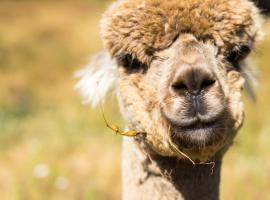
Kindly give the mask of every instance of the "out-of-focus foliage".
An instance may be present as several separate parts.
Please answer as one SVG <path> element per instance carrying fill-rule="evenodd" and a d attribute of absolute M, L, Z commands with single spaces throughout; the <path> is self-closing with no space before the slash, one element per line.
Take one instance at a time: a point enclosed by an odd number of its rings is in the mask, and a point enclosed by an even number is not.
<path fill-rule="evenodd" d="M 92 112 L 89 106 L 82 105 L 79 96 L 73 89 L 75 81 L 73 76 L 74 72 L 88 62 L 89 55 L 100 48 L 100 44 L 98 28 L 98 19 L 107 5 L 98 1 L 12 1 L 0 2 L 0 193 L 1 199 L 118 199 L 120 192 L 119 172 L 120 160 L 120 139 L 114 135 L 111 131 L 106 129 L 98 108 Z M 119 114 L 113 100 L 105 106 L 106 115 L 119 123 Z"/>
<path fill-rule="evenodd" d="M 98 27 L 98 21 L 102 12 L 107 6 L 109 1 L 94 0 L 62 1 L 13 0 L 0 2 L 0 193 L 1 199 L 66 199 L 120 199 L 120 138 L 115 136 L 110 130 L 106 128 L 99 109 L 91 110 L 89 106 L 82 105 L 79 96 L 73 89 L 74 82 L 73 73 L 88 61 L 89 55 L 101 48 Z M 270 103 L 270 65 L 270 41 L 269 36 L 258 48 L 253 58 L 262 72 L 259 76 L 260 85 L 256 104 L 246 100 L 246 123 L 238 137 L 234 146 L 225 157 L 222 175 L 221 194 L 222 199 L 270 199 L 270 161 L 268 153 L 270 149 Z M 109 121 L 118 124 L 122 124 L 115 100 L 109 100 L 105 106 L 105 113 Z M 266 23 L 266 29 L 270 34 L 270 23 Z"/>

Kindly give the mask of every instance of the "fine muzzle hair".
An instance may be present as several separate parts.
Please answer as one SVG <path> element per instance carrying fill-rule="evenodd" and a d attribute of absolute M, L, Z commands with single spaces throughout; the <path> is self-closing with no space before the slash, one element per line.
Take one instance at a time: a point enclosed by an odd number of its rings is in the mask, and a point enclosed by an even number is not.
<path fill-rule="evenodd" d="M 176 156 L 184 158 L 186 154 L 192 160 L 203 162 L 210 160 L 217 152 L 225 152 L 232 142 L 243 122 L 244 110 L 241 98 L 244 87 L 251 97 L 255 99 L 253 84 L 255 80 L 251 69 L 247 64 L 246 58 L 254 48 L 254 42 L 260 38 L 260 31 L 261 22 L 258 11 L 252 2 L 245 0 L 216 1 L 208 0 L 196 0 L 192 1 L 174 0 L 169 1 L 157 0 L 121 0 L 114 3 L 105 13 L 101 21 L 101 30 L 104 49 L 92 59 L 91 64 L 76 74 L 80 79 L 76 87 L 81 93 L 86 103 L 91 103 L 94 107 L 103 99 L 110 90 L 114 90 L 117 95 L 122 114 L 127 122 L 127 128 L 146 134 L 144 141 L 157 153 L 163 156 Z"/>

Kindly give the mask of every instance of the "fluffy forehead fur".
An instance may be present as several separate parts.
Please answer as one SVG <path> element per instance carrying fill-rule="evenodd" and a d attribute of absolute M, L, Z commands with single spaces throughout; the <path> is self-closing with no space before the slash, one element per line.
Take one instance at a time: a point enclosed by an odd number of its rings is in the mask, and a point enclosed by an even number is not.
<path fill-rule="evenodd" d="M 210 40 L 214 45 L 218 47 L 220 53 L 226 54 L 233 49 L 238 47 L 243 44 L 251 46 L 253 42 L 258 34 L 257 30 L 260 25 L 258 11 L 251 1 L 243 0 L 170 0 L 166 1 L 162 0 L 123 0 L 115 3 L 105 14 L 102 21 L 102 33 L 105 45 L 110 51 L 113 56 L 121 55 L 121 53 L 129 53 L 134 55 L 142 62 L 147 64 L 151 62 L 156 51 L 164 49 L 170 46 L 181 33 L 191 33 L 199 40 L 205 41 Z"/>

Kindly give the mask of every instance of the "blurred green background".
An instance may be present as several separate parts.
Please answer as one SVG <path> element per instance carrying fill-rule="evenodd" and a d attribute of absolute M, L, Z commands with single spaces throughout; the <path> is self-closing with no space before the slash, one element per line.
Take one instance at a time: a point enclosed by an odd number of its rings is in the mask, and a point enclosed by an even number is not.
<path fill-rule="evenodd" d="M 37 0 L 5 1 L 1 0 L 0 5 L 0 198 L 5 200 L 30 199 L 63 199 L 67 200 L 80 199 L 120 199 L 120 153 L 121 139 L 106 128 L 99 109 L 93 110 L 88 106 L 82 105 L 79 95 L 74 91 L 73 87 L 76 81 L 73 77 L 75 71 L 87 63 L 89 56 L 100 48 L 98 21 L 105 8 L 109 5 L 109 1 L 93 0 L 61 1 Z M 238 136 L 234 145 L 226 155 L 222 172 L 221 199 L 256 199 L 265 200 L 270 199 L 270 61 L 270 37 L 266 36 L 265 40 L 261 42 L 252 58 L 260 70 L 257 102 L 253 103 L 245 97 L 246 113 L 246 119 L 245 124 Z M 107 118 L 117 124 L 122 124 L 114 97 L 104 105 Z M 270 22 L 266 21 L 265 26 L 265 31 L 270 34 Z"/>

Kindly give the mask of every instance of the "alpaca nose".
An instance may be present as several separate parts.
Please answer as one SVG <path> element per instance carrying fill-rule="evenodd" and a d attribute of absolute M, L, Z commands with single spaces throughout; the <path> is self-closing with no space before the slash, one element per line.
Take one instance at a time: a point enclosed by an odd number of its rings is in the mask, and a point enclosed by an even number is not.
<path fill-rule="evenodd" d="M 206 90 L 215 84 L 216 80 L 210 70 L 206 70 L 205 68 L 189 68 L 191 69 L 180 70 L 180 72 L 175 78 L 172 84 L 173 91 L 180 94 L 184 92 L 184 93 L 188 92 L 195 100 L 195 97 L 200 95 L 202 91 Z"/>

